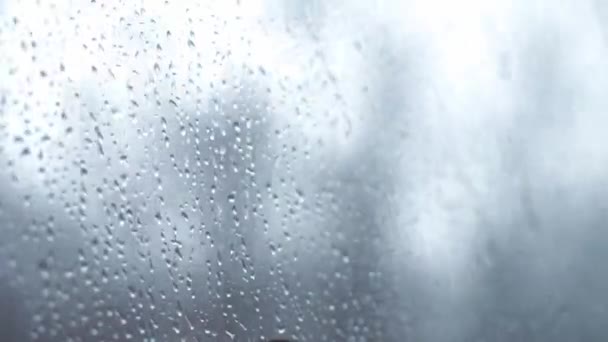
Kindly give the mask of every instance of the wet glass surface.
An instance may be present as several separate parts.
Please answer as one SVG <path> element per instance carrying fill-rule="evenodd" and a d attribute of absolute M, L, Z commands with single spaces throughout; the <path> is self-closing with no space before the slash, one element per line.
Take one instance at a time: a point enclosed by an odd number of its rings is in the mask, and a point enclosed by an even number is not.
<path fill-rule="evenodd" d="M 411 1 L 266 0 L 170 1 L 34 1 L 0 0 L 0 341 L 283 341 L 608 341 L 608 272 L 603 262 L 608 256 L 608 96 L 608 7 L 603 1 L 445 0 Z"/>

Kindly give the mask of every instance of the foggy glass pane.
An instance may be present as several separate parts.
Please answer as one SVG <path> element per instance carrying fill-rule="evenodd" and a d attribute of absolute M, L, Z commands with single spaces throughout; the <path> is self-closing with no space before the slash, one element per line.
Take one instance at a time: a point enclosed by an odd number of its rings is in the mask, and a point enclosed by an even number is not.
<path fill-rule="evenodd" d="M 608 157 L 608 4 L 600 0 L 385 0 L 210 0 L 206 1 L 0 0 L 0 341 L 450 341 L 607 341 L 608 314 Z"/>

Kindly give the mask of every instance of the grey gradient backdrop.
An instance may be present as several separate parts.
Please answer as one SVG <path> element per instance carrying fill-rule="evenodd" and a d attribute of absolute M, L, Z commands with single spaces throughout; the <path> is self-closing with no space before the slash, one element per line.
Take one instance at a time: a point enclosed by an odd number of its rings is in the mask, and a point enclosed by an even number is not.
<path fill-rule="evenodd" d="M 258 341 L 282 336 L 302 341 L 601 341 L 608 339 L 608 268 L 603 264 L 608 254 L 608 111 L 608 7 L 604 0 L 322 1 L 62 1 L 48 2 L 0 0 L 0 341 Z"/>

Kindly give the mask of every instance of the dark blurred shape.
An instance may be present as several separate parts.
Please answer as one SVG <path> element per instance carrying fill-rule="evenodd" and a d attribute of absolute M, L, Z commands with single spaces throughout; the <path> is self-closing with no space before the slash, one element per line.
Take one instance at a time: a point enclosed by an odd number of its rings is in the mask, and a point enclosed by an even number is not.
<path fill-rule="evenodd" d="M 0 283 L 0 341 L 7 342 L 26 341 L 23 331 L 25 330 L 23 326 L 23 320 L 20 319 L 21 315 L 20 316 L 21 311 L 14 291 L 7 286 Z"/>

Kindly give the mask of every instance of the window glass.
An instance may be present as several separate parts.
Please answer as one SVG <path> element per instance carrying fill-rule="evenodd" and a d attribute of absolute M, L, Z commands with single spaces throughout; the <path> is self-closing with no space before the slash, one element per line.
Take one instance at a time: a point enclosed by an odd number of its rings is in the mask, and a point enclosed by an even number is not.
<path fill-rule="evenodd" d="M 602 262 L 608 255 L 608 144 L 604 136 L 608 123 L 607 7 L 601 1 L 357 0 L 246 0 L 170 1 L 0 0 L 0 341 L 270 341 L 602 341 L 606 339 L 608 272 Z"/>

